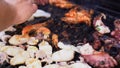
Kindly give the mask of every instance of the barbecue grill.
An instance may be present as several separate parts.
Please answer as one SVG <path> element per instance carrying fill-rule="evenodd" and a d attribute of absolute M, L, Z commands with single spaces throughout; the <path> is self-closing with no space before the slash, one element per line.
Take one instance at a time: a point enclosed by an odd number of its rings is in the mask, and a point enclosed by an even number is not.
<path fill-rule="evenodd" d="M 42 17 L 40 18 L 36 18 L 32 21 L 28 21 L 24 23 L 19 25 L 16 25 L 13 27 L 17 29 L 17 31 L 6 31 L 5 33 L 8 35 L 21 34 L 23 28 L 27 25 L 34 24 L 47 21 L 51 21 L 51 20 L 55 23 L 52 23 L 47 26 L 51 31 L 52 32 L 56 34 L 58 34 L 59 38 L 58 39 L 63 42 L 67 44 L 69 43 L 70 44 L 77 46 L 80 44 L 78 43 L 84 43 L 84 38 L 88 39 L 87 40 L 87 42 L 91 42 L 91 44 L 94 40 L 93 36 L 92 35 L 94 31 L 95 31 L 93 27 L 90 27 L 84 23 L 80 24 L 75 24 L 73 25 L 69 24 L 69 25 L 66 23 L 60 20 L 60 18 L 62 18 L 66 12 L 67 12 L 71 9 L 61 9 L 58 7 L 56 7 L 48 4 L 44 6 L 38 5 L 40 10 L 41 9 L 44 10 L 50 13 L 51 13 L 52 16 L 49 18 Z M 102 21 L 105 23 L 104 24 L 108 26 L 112 32 L 112 29 L 113 31 L 115 27 L 113 26 L 114 24 L 113 25 L 114 20 L 119 19 L 120 17 L 120 0 L 108 0 L 110 1 L 106 0 L 69 0 L 72 2 L 81 6 L 85 9 L 88 10 L 92 9 L 94 10 L 94 14 L 92 15 L 92 19 L 97 15 L 101 13 L 104 13 L 107 17 L 107 19 Z M 0 64 L 0 68 L 18 68 L 19 65 L 15 66 L 13 66 L 6 62 L 2 63 L 4 64 Z M 77 53 L 75 53 L 75 57 L 73 60 L 74 61 L 79 59 L 80 58 L 75 58 L 77 57 L 80 55 Z M 67 35 L 69 35 L 68 37 L 64 36 L 65 33 L 64 32 L 70 33 Z M 120 65 L 119 65 L 114 68 L 119 68 L 120 66 Z M 9 43 L 6 43 L 6 45 L 9 45 Z M 109 34 L 105 34 L 108 35 L 109 37 Z M 115 51 L 116 53 L 116 50 L 112 50 Z M 44 63 L 43 64 L 44 66 Z"/>

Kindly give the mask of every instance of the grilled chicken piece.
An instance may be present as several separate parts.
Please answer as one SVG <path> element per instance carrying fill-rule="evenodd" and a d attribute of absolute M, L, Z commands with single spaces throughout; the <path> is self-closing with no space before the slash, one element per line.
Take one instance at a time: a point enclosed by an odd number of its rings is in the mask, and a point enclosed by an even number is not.
<path fill-rule="evenodd" d="M 58 7 L 68 9 L 68 8 L 72 8 L 72 7 L 76 5 L 74 4 L 73 4 L 67 0 L 49 0 L 49 3 L 52 5 L 54 5 Z"/>
<path fill-rule="evenodd" d="M 90 26 L 91 24 L 91 15 L 93 12 L 92 11 L 90 12 L 86 10 L 82 9 L 79 10 L 78 8 L 73 8 L 75 9 L 71 9 L 67 14 L 66 12 L 65 17 L 61 18 L 61 20 L 69 24 L 76 24 L 83 23 L 83 22 Z"/>

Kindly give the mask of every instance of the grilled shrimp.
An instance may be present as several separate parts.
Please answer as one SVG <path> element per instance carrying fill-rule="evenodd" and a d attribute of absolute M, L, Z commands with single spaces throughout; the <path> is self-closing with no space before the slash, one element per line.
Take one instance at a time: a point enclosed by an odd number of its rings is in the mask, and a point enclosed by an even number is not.
<path fill-rule="evenodd" d="M 66 9 L 71 8 L 75 6 L 75 4 L 73 4 L 67 0 L 49 0 L 49 3 L 52 5 L 54 5 L 61 8 L 65 8 Z"/>
<path fill-rule="evenodd" d="M 66 12 L 65 17 L 61 18 L 62 21 L 64 21 L 69 24 L 76 24 L 83 23 L 83 22 L 90 26 L 91 24 L 91 16 L 92 12 L 88 12 L 88 11 L 83 9 L 79 10 L 78 8 L 73 8 L 75 9 L 71 9 L 67 14 Z"/>
<path fill-rule="evenodd" d="M 27 27 L 23 28 L 22 33 L 22 35 L 26 37 L 27 35 L 27 37 L 32 36 L 38 37 L 39 39 L 44 38 L 46 39 L 49 35 L 51 32 L 49 29 L 43 26 L 45 24 L 36 24 L 34 25 L 25 26 Z"/>

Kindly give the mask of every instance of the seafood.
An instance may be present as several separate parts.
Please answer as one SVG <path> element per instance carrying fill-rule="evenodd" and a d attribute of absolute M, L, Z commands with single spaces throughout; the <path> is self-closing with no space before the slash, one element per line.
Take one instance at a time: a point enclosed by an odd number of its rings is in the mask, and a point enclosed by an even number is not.
<path fill-rule="evenodd" d="M 1 35 L 1 39 L 4 43 L 8 43 L 6 41 L 12 36 L 9 35 L 3 35 L 2 37 Z"/>
<path fill-rule="evenodd" d="M 107 53 L 100 51 L 102 52 L 98 51 L 95 51 L 92 47 L 91 45 L 87 44 L 86 44 L 81 47 L 80 48 L 80 52 L 83 57 L 85 60 L 87 62 L 95 67 L 104 68 L 102 67 L 108 68 L 115 67 L 117 64 L 116 60 L 111 56 Z"/>
<path fill-rule="evenodd" d="M 115 30 L 111 32 L 111 35 L 118 41 L 120 41 L 120 30 L 116 29 Z"/>
<path fill-rule="evenodd" d="M 29 53 L 30 57 L 34 58 L 35 56 L 35 54 L 38 50 L 38 48 L 34 46 L 28 46 L 27 51 Z"/>
<path fill-rule="evenodd" d="M 28 20 L 29 21 L 34 20 L 35 17 L 44 17 L 48 18 L 51 17 L 51 14 L 42 10 L 38 9 Z"/>
<path fill-rule="evenodd" d="M 29 38 L 25 37 L 21 35 L 16 35 L 12 36 L 9 40 L 9 43 L 13 45 L 19 45 L 23 44 L 27 42 Z"/>
<path fill-rule="evenodd" d="M 56 51 L 56 52 L 52 54 L 52 60 L 58 62 L 64 62 L 72 60 L 74 57 L 74 51 L 72 50 L 67 49 L 69 50 L 66 49 L 61 49 L 63 50 Z"/>
<path fill-rule="evenodd" d="M 28 68 L 42 68 L 41 63 L 41 61 L 33 58 L 28 58 L 25 63 L 27 67 Z"/>
<path fill-rule="evenodd" d="M 35 17 L 47 17 L 47 18 L 51 17 L 51 14 L 42 10 L 38 9 L 33 15 Z"/>
<path fill-rule="evenodd" d="M 65 62 L 73 59 L 74 57 L 75 50 L 77 53 L 78 49 L 72 45 L 68 44 L 65 44 L 61 42 L 58 42 L 58 47 L 62 50 L 57 51 L 52 54 L 52 60 L 58 62 L 62 62 L 60 61 L 64 62 L 63 61 Z M 63 54 L 64 54 L 64 55 L 63 56 Z"/>
<path fill-rule="evenodd" d="M 26 37 L 30 37 L 31 36 L 35 37 L 39 36 L 39 39 L 45 39 L 49 37 L 49 34 L 52 32 L 47 28 L 43 26 L 47 24 L 35 24 L 33 25 L 29 25 L 24 28 L 23 28 L 22 32 L 22 36 Z"/>
<path fill-rule="evenodd" d="M 89 43 L 87 43 L 81 46 L 77 46 L 78 49 L 80 54 L 84 55 L 88 55 L 93 54 L 94 50 L 95 51 Z"/>
<path fill-rule="evenodd" d="M 115 28 L 120 29 L 120 19 L 116 19 L 114 22 L 114 24 Z"/>
<path fill-rule="evenodd" d="M 38 50 L 35 54 L 35 56 L 38 60 L 40 58 L 41 59 L 45 59 L 47 56 L 44 51 L 40 50 Z"/>
<path fill-rule="evenodd" d="M 12 26 L 14 25 L 10 26 L 4 30 L 2 31 L 16 31 L 16 29 Z"/>
<path fill-rule="evenodd" d="M 52 5 L 54 5 L 61 8 L 65 8 L 66 9 L 71 8 L 75 6 L 76 5 L 72 3 L 67 0 L 49 0 L 49 3 Z"/>
<path fill-rule="evenodd" d="M 0 42 L 0 46 L 5 45 L 7 45 L 3 42 Z"/>
<path fill-rule="evenodd" d="M 39 45 L 38 43 L 39 50 L 35 53 L 37 54 L 35 54 L 37 59 L 41 58 L 39 59 L 41 59 L 41 62 L 47 62 L 49 64 L 53 62 L 51 58 L 52 54 L 52 47 L 48 42 L 44 41 L 42 41 Z"/>
<path fill-rule="evenodd" d="M 50 64 L 52 65 L 47 65 L 42 68 L 59 68 L 61 67 L 57 64 Z"/>
<path fill-rule="evenodd" d="M 38 39 L 34 37 L 30 37 L 28 41 L 27 42 L 28 45 L 38 45 L 36 44 L 40 41 Z"/>
<path fill-rule="evenodd" d="M 65 17 L 61 18 L 61 20 L 69 24 L 76 24 L 83 23 L 83 22 L 90 26 L 91 24 L 91 17 L 92 11 L 89 12 L 89 11 L 83 9 L 75 8 L 73 9 L 71 9 L 67 14 L 66 12 Z"/>
<path fill-rule="evenodd" d="M 104 35 L 100 37 L 100 39 L 104 44 L 104 50 L 112 56 L 114 57 L 118 55 L 120 46 L 119 42 L 115 39 L 115 38 Z"/>
<path fill-rule="evenodd" d="M 93 21 L 93 25 L 95 29 L 96 30 L 100 33 L 102 34 L 109 33 L 110 33 L 110 31 L 109 27 L 105 25 L 102 21 L 102 16 L 105 20 L 106 18 L 105 14 L 101 13 L 99 16 L 95 17 Z"/>
<path fill-rule="evenodd" d="M 95 50 L 99 50 L 102 46 L 101 45 L 100 39 L 99 38 L 100 36 L 98 32 L 94 32 L 93 35 L 94 38 L 93 47 Z"/>
<path fill-rule="evenodd" d="M 108 54 L 104 52 L 94 52 L 94 54 L 88 55 L 83 55 L 83 56 L 86 61 L 87 62 L 95 67 L 104 68 L 111 68 L 116 66 L 117 64 L 116 60 Z"/>
<path fill-rule="evenodd" d="M 58 47 L 61 49 L 72 50 L 78 52 L 78 51 L 77 47 L 74 46 L 70 44 L 65 44 L 62 42 L 58 42 Z"/>
<path fill-rule="evenodd" d="M 4 61 L 8 61 L 8 65 L 9 64 L 15 67 L 15 68 L 19 66 L 19 68 L 81 68 L 92 68 L 91 66 L 95 67 L 96 68 L 111 68 L 115 67 L 118 63 L 116 61 L 120 62 L 119 61 L 120 55 L 119 45 L 120 47 L 119 39 L 116 38 L 119 37 L 119 33 L 116 34 L 116 32 L 119 32 L 119 20 L 114 21 L 115 29 L 112 33 L 111 32 L 112 38 L 111 36 L 107 38 L 102 38 L 103 36 L 108 35 L 110 35 L 105 33 L 109 33 L 109 27 L 107 27 L 104 22 L 103 24 L 101 17 L 105 17 L 101 15 L 96 17 L 93 22 L 96 32 L 95 33 L 92 25 L 91 27 L 91 24 L 92 12 L 88 10 L 80 8 L 66 0 L 49 0 L 51 5 L 56 5 L 55 10 L 61 8 L 65 8 L 60 11 L 62 14 L 67 11 L 69 11 L 62 19 L 60 15 L 60 19 L 58 14 L 49 18 L 53 20 L 53 22 L 52 23 L 42 22 L 38 24 L 36 24 L 25 26 L 28 24 L 24 23 L 22 27 L 17 28 L 15 25 L 15 28 L 20 29 L 20 30 L 13 31 L 13 33 L 9 32 L 11 33 L 6 32 L 6 34 L 9 34 L 13 36 L 5 35 L 4 31 L 0 36 L 0 42 L 4 42 L 0 44 L 0 64 L 1 66 Z M 52 10 L 54 9 L 49 7 L 47 11 L 54 13 Z M 15 34 L 21 34 L 19 33 L 23 27 L 22 34 L 20 35 L 12 35 Z M 104 51 L 97 50 L 102 47 L 104 47 Z M 35 14 L 36 17 L 39 17 L 39 10 L 37 11 L 38 15 Z M 101 30 L 102 31 L 97 31 L 98 30 L 97 26 L 99 26 Z M 44 6 L 40 8 L 44 9 Z M 63 21 L 58 21 L 61 19 Z M 76 32 L 80 32 L 81 33 L 76 33 Z M 63 41 L 64 42 L 59 42 L 59 41 Z M 1 46 L 1 45 L 5 45 L 6 46 Z M 18 46 L 13 46 L 13 45 L 17 45 Z M 45 16 L 49 16 L 49 14 Z M 114 54 L 114 56 L 112 55 L 110 54 Z M 94 38 L 94 41 L 90 41 L 93 40 Z M 75 35 L 74 36 L 74 37 L 71 36 Z M 3 43 L 6 42 L 6 44 Z"/>
<path fill-rule="evenodd" d="M 2 31 L 1 33 L 0 31 L 0 39 L 3 41 L 1 42 L 7 43 L 5 42 L 9 39 L 8 38 L 12 37 L 10 35 L 6 35 L 5 32 L 6 31 Z"/>
<path fill-rule="evenodd" d="M 7 55 L 11 56 L 15 56 L 24 52 L 24 49 L 20 48 L 21 47 L 9 46 L 4 46 L 0 48 L 0 49 L 1 52 L 5 52 Z"/>
<path fill-rule="evenodd" d="M 9 62 L 8 61 L 8 55 L 6 53 L 2 52 L 0 52 L 0 64 L 1 64 L 5 61 Z"/>
<path fill-rule="evenodd" d="M 68 65 L 64 66 L 65 65 L 60 65 L 59 63 L 57 64 L 50 64 L 43 67 L 44 68 L 70 68 Z"/>
<path fill-rule="evenodd" d="M 120 20 L 119 19 L 114 21 L 115 28 L 111 33 L 112 36 L 118 41 L 120 41 Z"/>
<path fill-rule="evenodd" d="M 51 55 L 52 53 L 52 47 L 48 42 L 44 41 L 42 41 L 39 45 L 38 43 L 39 49 L 39 50 L 43 51 L 46 55 Z"/>
<path fill-rule="evenodd" d="M 57 34 L 53 34 L 52 37 L 52 43 L 56 46 L 54 47 L 58 48 L 57 43 L 58 45 L 58 35 Z"/>
<path fill-rule="evenodd" d="M 78 62 L 73 64 L 72 65 L 71 63 L 70 68 L 80 68 L 78 67 L 85 68 L 93 68 L 91 67 L 87 64 L 85 63 Z"/>
<path fill-rule="evenodd" d="M 17 68 L 28 68 L 25 66 L 20 66 Z"/>
<path fill-rule="evenodd" d="M 27 59 L 31 57 L 30 56 L 28 52 L 26 51 L 25 51 L 20 54 L 18 53 L 17 55 L 10 59 L 10 63 L 11 65 L 15 65 L 24 64 L 26 60 L 29 60 Z"/>
<path fill-rule="evenodd" d="M 16 31 L 16 29 L 12 26 L 11 26 L 6 29 L 0 32 L 0 40 L 1 38 L 2 42 L 7 43 L 6 41 L 11 37 L 10 35 L 6 35 L 5 32 L 8 31 Z"/>

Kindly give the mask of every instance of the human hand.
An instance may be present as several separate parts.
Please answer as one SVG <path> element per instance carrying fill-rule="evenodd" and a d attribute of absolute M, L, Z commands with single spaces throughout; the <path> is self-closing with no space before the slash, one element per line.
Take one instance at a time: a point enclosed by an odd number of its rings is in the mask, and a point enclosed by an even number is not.
<path fill-rule="evenodd" d="M 31 17 L 33 13 L 37 10 L 37 5 L 35 4 L 33 4 L 32 0 L 5 0 L 6 2 L 6 3 L 10 4 L 12 8 L 14 11 L 15 17 L 14 15 L 14 20 L 12 22 L 15 24 L 19 24 L 24 22 L 30 18 L 28 17 Z M 12 15 L 12 14 L 11 13 L 11 15 Z M 11 21 L 10 20 L 10 22 L 11 22 Z"/>

